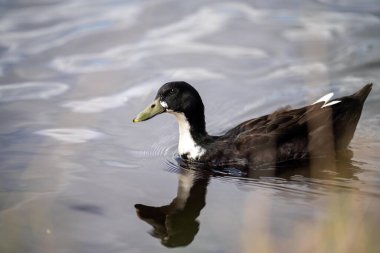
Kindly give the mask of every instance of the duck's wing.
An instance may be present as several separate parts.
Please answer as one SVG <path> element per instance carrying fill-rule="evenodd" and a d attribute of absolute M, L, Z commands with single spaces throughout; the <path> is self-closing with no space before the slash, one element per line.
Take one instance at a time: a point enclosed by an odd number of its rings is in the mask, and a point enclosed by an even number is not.
<path fill-rule="evenodd" d="M 270 163 L 275 163 L 276 161 L 302 158 L 306 156 L 305 148 L 307 148 L 308 130 L 306 117 L 309 110 L 313 109 L 313 106 L 290 110 L 286 109 L 277 111 L 271 114 L 263 116 L 259 118 L 246 121 L 226 133 L 225 138 L 233 140 L 233 145 L 236 153 L 248 158 L 251 163 L 264 165 Z"/>
<path fill-rule="evenodd" d="M 354 134 L 362 110 L 363 104 L 373 85 L 369 84 L 353 95 L 339 98 L 330 102 L 326 101 L 317 101 L 317 103 L 301 108 L 292 110 L 286 109 L 279 110 L 271 114 L 247 121 L 240 124 L 226 133 L 224 138 L 232 139 L 236 152 L 243 153 L 247 156 L 254 155 L 258 161 L 274 159 L 279 160 L 284 160 L 306 158 L 311 151 L 318 155 L 322 155 L 329 150 L 341 150 L 346 149 Z M 257 157 L 259 153 L 262 157 Z"/>
<path fill-rule="evenodd" d="M 291 126 L 291 125 L 296 123 L 297 119 L 301 118 L 304 115 L 306 107 L 298 109 L 293 109 L 293 110 L 288 107 L 282 108 L 276 111 L 271 114 L 262 116 L 254 119 L 248 120 L 240 124 L 226 132 L 225 135 L 228 138 L 232 138 L 230 137 L 237 136 L 244 137 L 244 135 L 260 134 L 272 133 L 274 130 L 283 128 L 287 126 Z"/>

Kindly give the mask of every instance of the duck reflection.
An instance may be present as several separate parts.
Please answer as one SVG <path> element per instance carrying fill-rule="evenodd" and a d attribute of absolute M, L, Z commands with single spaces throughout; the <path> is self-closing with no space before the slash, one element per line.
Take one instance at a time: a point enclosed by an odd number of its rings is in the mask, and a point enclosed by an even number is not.
<path fill-rule="evenodd" d="M 294 176 L 301 176 L 309 179 L 332 180 L 343 179 L 358 180 L 356 174 L 361 171 L 360 167 L 356 166 L 351 159 L 351 157 L 341 157 L 336 160 L 327 159 L 326 157 L 320 158 L 315 158 L 312 160 L 298 161 L 280 164 L 277 165 L 268 169 L 259 170 L 257 169 L 249 169 L 246 178 L 252 178 L 259 179 L 263 177 L 272 177 L 279 178 L 291 181 Z"/>
<path fill-rule="evenodd" d="M 142 204 L 136 204 L 135 206 L 138 217 L 152 226 L 151 235 L 161 240 L 162 244 L 167 247 L 177 247 L 189 245 L 194 239 L 200 228 L 200 223 L 196 220 L 201 211 L 206 205 L 206 193 L 210 177 L 229 177 L 240 178 L 239 182 L 243 182 L 249 184 L 255 183 L 258 179 L 266 177 L 280 178 L 291 182 L 293 176 L 300 176 L 312 179 L 346 179 L 357 180 L 356 174 L 361 169 L 353 164 L 350 158 L 332 161 L 323 159 L 314 161 L 314 167 L 318 165 L 317 169 L 313 168 L 310 161 L 293 163 L 281 164 L 265 169 L 245 169 L 246 173 L 241 173 L 237 175 L 228 175 L 225 171 L 239 171 L 242 169 L 230 168 L 207 168 L 193 164 L 186 164 L 179 162 L 180 168 L 180 172 L 177 195 L 170 204 L 156 207 Z"/>
<path fill-rule="evenodd" d="M 151 234 L 155 237 L 160 239 L 162 244 L 168 247 L 174 247 L 185 246 L 191 243 L 199 230 L 199 222 L 196 220 L 204 206 L 206 205 L 205 199 L 209 180 L 209 175 L 198 171 L 186 169 L 182 169 L 179 179 L 177 195 L 170 204 L 157 207 L 140 204 L 136 204 L 135 206 L 138 217 L 149 224 L 153 227 Z"/>

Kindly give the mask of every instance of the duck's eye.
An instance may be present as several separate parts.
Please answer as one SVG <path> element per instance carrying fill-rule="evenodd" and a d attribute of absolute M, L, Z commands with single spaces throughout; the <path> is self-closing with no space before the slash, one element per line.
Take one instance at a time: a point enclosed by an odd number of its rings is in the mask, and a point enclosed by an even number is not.
<path fill-rule="evenodd" d="M 165 95 L 167 96 L 171 95 L 175 93 L 175 89 L 174 88 L 170 89 L 169 91 L 167 91 Z"/>

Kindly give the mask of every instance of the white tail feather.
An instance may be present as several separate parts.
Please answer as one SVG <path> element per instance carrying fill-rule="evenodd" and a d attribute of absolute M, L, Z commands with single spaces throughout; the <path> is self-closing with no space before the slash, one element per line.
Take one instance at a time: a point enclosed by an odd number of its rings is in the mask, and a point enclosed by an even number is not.
<path fill-rule="evenodd" d="M 322 108 L 336 104 L 342 102 L 338 100 L 334 100 L 336 101 L 332 101 L 323 105 L 321 108 Z"/>
<path fill-rule="evenodd" d="M 329 93 L 325 95 L 319 99 L 315 102 L 314 101 L 313 105 L 318 103 L 323 102 L 326 104 L 333 96 L 334 95 L 331 91 L 331 93 Z"/>
<path fill-rule="evenodd" d="M 319 99 L 315 102 L 314 101 L 313 105 L 319 103 L 324 102 L 324 104 L 320 107 L 322 108 L 336 104 L 342 102 L 338 100 L 336 100 L 329 102 L 329 101 L 333 96 L 334 95 L 331 91 L 331 93 L 329 93 L 325 95 Z"/>

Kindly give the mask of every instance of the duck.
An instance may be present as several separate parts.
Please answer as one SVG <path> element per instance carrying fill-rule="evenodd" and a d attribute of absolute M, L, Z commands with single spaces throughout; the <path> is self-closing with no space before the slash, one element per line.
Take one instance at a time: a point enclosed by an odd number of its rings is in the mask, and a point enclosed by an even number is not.
<path fill-rule="evenodd" d="M 346 152 L 352 139 L 362 112 L 364 103 L 372 88 L 372 83 L 366 85 L 354 94 L 331 100 L 333 93 L 325 95 L 312 104 L 299 108 L 294 109 L 287 107 L 276 110 L 272 113 L 242 122 L 219 136 L 209 135 L 206 130 L 205 109 L 200 95 L 194 87 L 185 81 L 174 81 L 163 84 L 159 89 L 153 102 L 149 105 L 133 119 L 134 123 L 148 120 L 162 113 L 167 113 L 175 115 L 179 128 L 178 156 L 185 161 L 200 163 L 210 166 L 223 166 L 230 165 L 256 167 L 293 161 L 307 160 L 316 157 L 320 158 Z"/>

